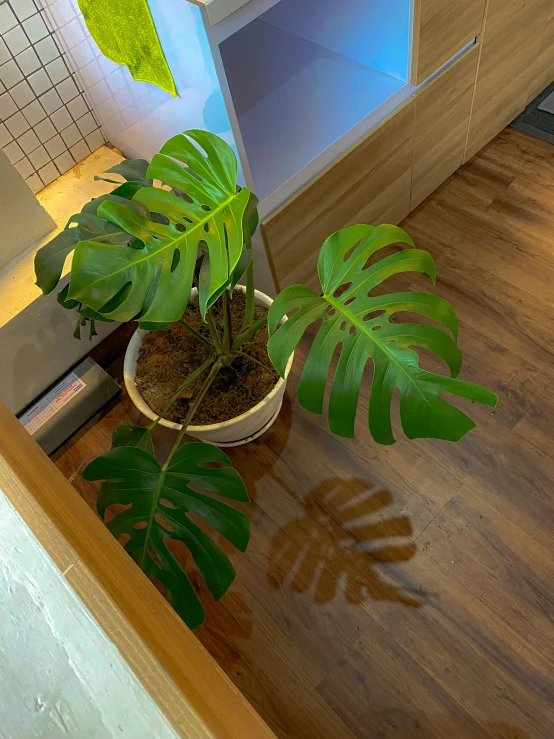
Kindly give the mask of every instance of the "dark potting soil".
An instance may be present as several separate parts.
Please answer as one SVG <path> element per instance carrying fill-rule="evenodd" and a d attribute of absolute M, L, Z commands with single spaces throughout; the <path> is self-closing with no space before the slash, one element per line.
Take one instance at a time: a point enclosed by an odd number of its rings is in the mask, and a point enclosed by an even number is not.
<path fill-rule="evenodd" d="M 152 331 L 145 335 L 137 364 L 136 377 L 137 389 L 153 411 L 160 414 L 167 402 L 189 375 L 206 361 L 212 352 L 211 348 L 200 341 L 178 323 L 174 323 L 168 329 Z M 278 380 L 277 372 L 266 369 L 250 359 L 239 355 L 228 367 L 222 367 L 202 402 L 192 425 L 207 425 L 229 420 L 246 412 L 260 402 L 271 390 Z M 209 372 L 209 368 L 191 383 L 164 417 L 171 421 L 182 423 Z M 262 363 L 265 367 L 272 368 L 267 352 L 268 329 L 265 325 L 253 338 L 241 347 L 241 351 Z M 203 336 L 210 340 L 210 330 L 201 319 L 198 310 L 198 302 L 196 299 L 186 310 L 183 320 Z M 243 292 L 235 292 L 231 304 L 233 335 L 239 334 L 244 317 L 245 299 Z M 221 338 L 223 334 L 222 301 L 220 299 L 211 310 Z M 255 320 L 267 314 L 267 309 L 255 307 Z"/>

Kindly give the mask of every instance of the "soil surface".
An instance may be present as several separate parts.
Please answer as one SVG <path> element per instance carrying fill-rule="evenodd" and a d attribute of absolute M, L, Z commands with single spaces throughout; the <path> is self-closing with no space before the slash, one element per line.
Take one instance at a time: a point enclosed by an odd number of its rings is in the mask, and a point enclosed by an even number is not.
<path fill-rule="evenodd" d="M 168 401 L 191 373 L 204 363 L 213 352 L 213 348 L 203 343 L 179 323 L 174 323 L 167 329 L 149 332 L 144 338 L 137 365 L 136 378 L 137 389 L 153 411 L 160 414 Z M 207 425 L 229 420 L 244 413 L 257 404 L 270 392 L 279 379 L 271 364 L 267 352 L 268 331 L 265 325 L 252 339 L 241 347 L 241 351 L 249 356 L 237 356 L 231 365 L 222 368 L 211 386 L 193 420 L 192 425 Z M 164 415 L 167 420 L 182 423 L 209 372 L 209 368 L 197 378 L 185 390 L 183 394 Z M 201 320 L 196 299 L 188 306 L 183 318 L 185 322 L 205 338 L 210 339 L 209 327 Z M 231 304 L 233 336 L 240 332 L 245 310 L 245 298 L 243 292 L 235 292 Z M 211 310 L 221 338 L 223 334 L 222 301 L 220 299 Z M 255 320 L 267 314 L 267 309 L 255 307 Z M 253 357 L 262 363 L 263 367 L 247 357 Z"/>

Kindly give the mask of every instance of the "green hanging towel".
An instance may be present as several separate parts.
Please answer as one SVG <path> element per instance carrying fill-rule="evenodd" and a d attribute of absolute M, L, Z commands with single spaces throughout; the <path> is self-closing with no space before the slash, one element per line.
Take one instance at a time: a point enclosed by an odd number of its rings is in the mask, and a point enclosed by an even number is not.
<path fill-rule="evenodd" d="M 104 55 L 116 63 L 126 65 L 134 80 L 152 83 L 174 96 L 177 95 L 174 79 L 163 52 L 147 0 L 77 0 L 89 31 Z"/>

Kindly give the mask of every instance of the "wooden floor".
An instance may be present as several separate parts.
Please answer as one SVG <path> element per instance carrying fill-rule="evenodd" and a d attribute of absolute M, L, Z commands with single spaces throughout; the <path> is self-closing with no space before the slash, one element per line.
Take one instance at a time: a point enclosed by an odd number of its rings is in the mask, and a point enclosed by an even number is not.
<path fill-rule="evenodd" d="M 292 390 L 275 427 L 260 440 L 230 453 L 251 494 L 252 541 L 246 555 L 232 555 L 239 577 L 227 595 L 216 605 L 202 592 L 209 618 L 196 634 L 280 737 L 350 739 L 457 739 L 554 739 L 554 147 L 509 128 L 413 213 L 403 224 L 418 245 L 435 255 L 438 271 L 437 293 L 453 302 L 460 318 L 460 343 L 465 359 L 462 377 L 483 383 L 499 394 L 498 410 L 471 406 L 479 427 L 460 443 L 402 440 L 390 448 L 372 443 L 361 411 L 355 441 L 331 437 L 322 418 L 299 409 Z M 92 505 L 96 489 L 78 473 L 93 456 L 109 447 L 110 432 L 121 419 L 139 419 L 126 396 L 55 454 L 56 463 Z M 416 278 L 411 284 L 429 290 L 428 280 Z M 290 384 L 298 382 L 299 361 Z"/>

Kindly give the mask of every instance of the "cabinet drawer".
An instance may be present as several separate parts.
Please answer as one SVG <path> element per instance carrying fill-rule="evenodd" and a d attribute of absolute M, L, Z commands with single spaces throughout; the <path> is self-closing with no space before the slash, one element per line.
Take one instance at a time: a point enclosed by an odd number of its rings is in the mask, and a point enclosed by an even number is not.
<path fill-rule="evenodd" d="M 290 200 L 263 222 L 262 227 L 275 277 L 280 288 L 300 282 L 314 287 L 318 285 L 316 268 L 318 252 L 323 242 L 329 235 L 342 228 L 355 223 L 398 223 L 409 213 L 412 166 L 415 100 L 412 98 L 361 141 L 301 190 Z"/>
<path fill-rule="evenodd" d="M 468 43 L 479 35 L 482 29 L 485 9 L 485 0 L 415 0 L 413 48 L 412 84 L 420 84 Z"/>
<path fill-rule="evenodd" d="M 539 47 L 539 55 L 536 63 L 533 77 L 528 94 L 528 103 L 532 101 L 538 94 L 554 81 L 554 7 L 553 5 Z"/>

